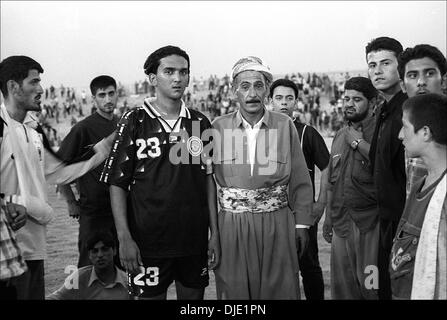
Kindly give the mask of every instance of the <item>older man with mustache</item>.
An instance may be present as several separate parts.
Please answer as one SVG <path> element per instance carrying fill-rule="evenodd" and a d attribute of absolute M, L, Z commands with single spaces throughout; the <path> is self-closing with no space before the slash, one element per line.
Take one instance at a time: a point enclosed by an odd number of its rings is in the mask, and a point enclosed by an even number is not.
<path fill-rule="evenodd" d="M 240 105 L 240 110 L 218 118 L 213 123 L 215 130 L 215 173 L 217 182 L 220 188 L 218 196 L 220 207 L 218 223 L 221 245 L 221 263 L 215 272 L 218 299 L 299 299 L 299 292 L 297 250 L 301 255 L 307 246 L 308 238 L 308 229 L 313 223 L 311 216 L 312 194 L 312 186 L 296 130 L 292 121 L 287 115 L 267 110 L 265 105 L 273 75 L 259 58 L 250 56 L 239 60 L 233 67 L 232 78 L 232 90 Z"/>

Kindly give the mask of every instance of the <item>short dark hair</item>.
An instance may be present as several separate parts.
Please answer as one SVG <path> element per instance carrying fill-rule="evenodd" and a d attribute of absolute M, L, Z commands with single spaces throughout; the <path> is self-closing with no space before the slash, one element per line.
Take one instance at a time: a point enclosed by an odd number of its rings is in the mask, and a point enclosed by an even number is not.
<path fill-rule="evenodd" d="M 10 80 L 13 80 L 22 85 L 24 79 L 27 78 L 30 70 L 36 70 L 40 73 L 45 72 L 39 63 L 33 59 L 27 56 L 11 56 L 4 59 L 0 64 L 0 89 L 4 97 L 7 98 L 8 96 L 7 82 Z"/>
<path fill-rule="evenodd" d="M 90 84 L 90 90 L 93 96 L 94 95 L 95 95 L 99 88 L 100 89 L 104 89 L 110 86 L 113 86 L 116 90 L 117 86 L 115 79 L 109 76 L 105 75 L 101 75 L 93 79 Z"/>
<path fill-rule="evenodd" d="M 346 81 L 344 89 L 347 90 L 355 90 L 363 93 L 363 94 L 368 100 L 369 101 L 377 96 L 377 91 L 373 85 L 370 79 L 369 79 L 365 77 L 351 77 Z"/>
<path fill-rule="evenodd" d="M 149 55 L 144 64 L 144 73 L 148 75 L 152 73 L 155 74 L 157 73 L 157 70 L 160 64 L 160 60 L 165 57 L 173 55 L 177 55 L 182 57 L 186 59 L 188 63 L 188 73 L 190 73 L 190 60 L 188 54 L 183 50 L 178 47 L 169 45 L 158 49 Z"/>
<path fill-rule="evenodd" d="M 414 131 L 416 132 L 423 127 L 426 126 L 430 128 L 432 135 L 434 141 L 443 145 L 447 145 L 447 97 L 443 95 L 431 93 L 429 94 L 417 95 L 406 100 L 403 104 L 402 109 L 409 112 L 409 121 L 414 127 Z"/>
<path fill-rule="evenodd" d="M 398 72 L 401 80 L 404 80 L 406 64 L 410 61 L 413 60 L 425 58 L 429 58 L 433 60 L 437 65 L 439 69 L 442 77 L 446 73 L 447 69 L 447 64 L 446 59 L 442 52 L 436 47 L 426 44 L 420 44 L 412 48 L 407 48 L 399 54 L 398 59 Z"/>
<path fill-rule="evenodd" d="M 111 232 L 107 230 L 100 230 L 95 232 L 88 238 L 86 242 L 87 248 L 89 251 L 94 248 L 94 247 L 98 242 L 102 241 L 105 246 L 113 248 L 116 248 L 116 245 L 115 240 Z"/>
<path fill-rule="evenodd" d="M 393 38 L 387 37 L 378 37 L 378 38 L 371 40 L 367 45 L 365 49 L 366 53 L 366 56 L 371 52 L 382 50 L 386 50 L 394 52 L 396 59 L 403 50 L 403 48 L 400 42 Z"/>
<path fill-rule="evenodd" d="M 273 96 L 274 91 L 277 87 L 282 86 L 292 88 L 295 94 L 295 99 L 299 98 L 298 97 L 298 89 L 296 85 L 293 81 L 286 79 L 277 79 L 271 84 L 269 95 L 271 99 Z"/>

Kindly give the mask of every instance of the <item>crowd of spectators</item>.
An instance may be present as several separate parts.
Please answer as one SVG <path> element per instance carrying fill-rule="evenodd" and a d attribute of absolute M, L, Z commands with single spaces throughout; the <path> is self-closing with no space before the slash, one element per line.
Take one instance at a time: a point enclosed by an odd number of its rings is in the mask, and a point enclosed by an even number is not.
<path fill-rule="evenodd" d="M 298 73 L 287 74 L 283 77 L 296 83 L 299 89 L 298 102 L 293 114 L 300 122 L 314 126 L 323 136 L 332 137 L 342 127 L 344 120 L 342 108 L 342 95 L 345 81 L 351 76 L 346 72 L 332 75 L 311 73 L 304 74 Z M 70 127 L 77 122 L 95 111 L 95 107 L 85 89 L 80 90 L 62 85 L 57 88 L 52 85 L 45 89 L 43 104 L 39 117 L 49 141 L 53 148 L 57 149 L 65 132 L 58 132 L 57 126 L 66 124 Z M 210 75 L 208 79 L 193 77 L 189 86 L 185 92 L 184 100 L 187 107 L 197 110 L 207 115 L 211 122 L 217 117 L 237 110 L 239 106 L 231 91 L 230 77 L 226 75 L 222 77 L 215 75 Z M 120 83 L 118 87 L 118 94 L 120 98 L 115 114 L 119 117 L 128 110 L 138 105 L 145 97 L 151 97 L 155 95 L 154 87 L 146 80 L 134 82 L 134 88 L 127 89 Z M 139 99 L 130 99 L 131 96 L 141 98 Z"/>

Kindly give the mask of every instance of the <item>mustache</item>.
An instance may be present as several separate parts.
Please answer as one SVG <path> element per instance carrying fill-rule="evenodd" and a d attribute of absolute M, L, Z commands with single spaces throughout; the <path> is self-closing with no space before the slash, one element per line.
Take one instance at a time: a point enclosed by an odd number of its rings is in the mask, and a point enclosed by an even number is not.
<path fill-rule="evenodd" d="M 255 103 L 261 103 L 261 101 L 257 99 L 256 100 L 252 100 L 246 101 L 246 104 Z"/>

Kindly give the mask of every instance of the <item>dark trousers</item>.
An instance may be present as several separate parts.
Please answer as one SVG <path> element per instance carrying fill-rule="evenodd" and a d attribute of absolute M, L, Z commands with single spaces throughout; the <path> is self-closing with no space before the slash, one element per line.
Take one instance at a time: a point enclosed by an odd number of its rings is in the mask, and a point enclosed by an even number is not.
<path fill-rule="evenodd" d="M 116 247 L 117 253 L 114 258 L 114 261 L 117 266 L 121 268 L 119 258 L 118 248 L 119 248 L 113 216 L 89 216 L 80 214 L 79 222 L 79 226 L 78 247 L 79 253 L 78 268 L 80 268 L 91 264 L 91 263 L 87 246 L 88 239 L 92 236 L 97 232 L 102 231 L 107 231 L 111 233 L 115 240 Z"/>
<path fill-rule="evenodd" d="M 44 260 L 26 260 L 26 262 L 28 269 L 27 271 L 18 277 L 13 280 L 17 290 L 17 300 L 45 300 L 44 268 Z"/>
<path fill-rule="evenodd" d="M 318 224 L 312 225 L 309 230 L 309 243 L 307 249 L 304 253 L 301 259 L 299 257 L 299 266 L 301 274 L 303 281 L 304 292 L 307 300 L 324 300 L 324 286 L 322 270 L 320 266 L 318 254 L 318 247 L 317 236 Z"/>
<path fill-rule="evenodd" d="M 386 219 L 379 218 L 380 222 L 379 248 L 378 253 L 379 286 L 379 300 L 391 300 L 392 296 L 389 269 L 390 255 L 394 237 L 398 226 L 398 221 L 384 220 Z"/>
<path fill-rule="evenodd" d="M 17 300 L 17 291 L 11 280 L 0 280 L 0 300 Z"/>

